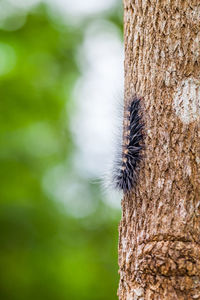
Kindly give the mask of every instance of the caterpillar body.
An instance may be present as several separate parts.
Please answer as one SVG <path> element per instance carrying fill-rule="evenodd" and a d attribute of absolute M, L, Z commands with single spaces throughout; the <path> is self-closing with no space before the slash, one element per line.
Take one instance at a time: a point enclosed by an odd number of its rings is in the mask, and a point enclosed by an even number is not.
<path fill-rule="evenodd" d="M 115 189 L 121 190 L 126 193 L 133 189 L 136 185 L 138 176 L 139 165 L 142 158 L 141 152 L 144 147 L 143 141 L 144 137 L 143 131 L 144 125 L 142 120 L 141 105 L 140 103 L 141 99 L 134 96 L 130 102 L 124 110 L 123 133 L 123 139 L 121 147 L 120 152 L 117 156 L 114 163 L 113 181 Z"/>

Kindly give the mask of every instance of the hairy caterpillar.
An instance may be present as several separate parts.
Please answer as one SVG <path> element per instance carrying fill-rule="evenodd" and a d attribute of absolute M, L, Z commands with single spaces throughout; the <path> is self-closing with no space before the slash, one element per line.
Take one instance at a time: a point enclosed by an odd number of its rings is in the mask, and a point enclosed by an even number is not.
<path fill-rule="evenodd" d="M 144 124 L 142 120 L 141 107 L 140 103 L 141 99 L 136 97 L 133 97 L 128 105 L 124 110 L 123 133 L 123 139 L 120 151 L 116 158 L 114 162 L 113 181 L 114 187 L 119 190 L 123 190 L 124 193 L 126 193 L 136 186 L 137 181 L 138 173 L 138 166 L 142 158 L 141 152 L 144 146 L 143 141 L 144 136 L 143 131 Z"/>

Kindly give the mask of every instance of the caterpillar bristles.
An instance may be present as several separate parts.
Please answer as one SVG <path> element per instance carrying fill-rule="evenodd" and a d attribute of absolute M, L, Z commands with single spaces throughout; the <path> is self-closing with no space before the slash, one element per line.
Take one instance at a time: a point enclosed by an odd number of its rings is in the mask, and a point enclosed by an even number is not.
<path fill-rule="evenodd" d="M 141 105 L 140 103 L 141 99 L 134 96 L 128 105 L 124 110 L 123 133 L 123 139 L 119 155 L 118 154 L 114 162 L 113 183 L 115 188 L 122 191 L 126 193 L 135 188 L 137 182 L 138 176 L 138 167 L 142 158 L 141 152 L 144 146 L 143 141 L 144 136 L 143 131 L 144 125 L 142 119 Z"/>

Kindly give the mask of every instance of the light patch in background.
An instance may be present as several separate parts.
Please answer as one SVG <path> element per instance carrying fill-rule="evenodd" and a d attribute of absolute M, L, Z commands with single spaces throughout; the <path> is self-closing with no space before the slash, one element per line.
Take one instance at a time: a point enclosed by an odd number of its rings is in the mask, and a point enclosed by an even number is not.
<path fill-rule="evenodd" d="M 103 0 L 99 1 L 93 0 L 72 0 L 74 1 L 68 0 L 46 0 L 46 2 L 52 4 L 50 5 L 55 6 L 60 9 L 62 13 L 73 16 L 78 17 L 91 15 L 95 13 L 100 13 L 105 10 L 111 8 L 116 2 L 116 0 Z"/>
<path fill-rule="evenodd" d="M 64 164 L 55 167 L 50 170 L 46 174 L 43 181 L 43 187 L 47 195 L 54 198 L 60 203 L 62 208 L 74 217 L 78 218 L 82 218 L 94 213 L 97 207 L 97 203 L 91 196 L 87 185 L 84 184 L 81 180 L 77 181 L 77 174 L 73 174 L 72 172 L 67 172 L 67 166 Z"/>
<path fill-rule="evenodd" d="M 14 49 L 9 45 L 4 43 L 0 43 L 0 76 L 4 75 L 10 72 L 14 67 L 16 63 L 16 55 Z"/>
<path fill-rule="evenodd" d="M 66 21 L 72 23 L 70 24 L 75 24 L 81 22 L 83 18 L 97 14 L 110 9 L 116 4 L 116 0 L 103 0 L 99 1 L 93 0 L 72 0 L 74 1 L 68 0 L 10 0 L 0 2 L 0 28 L 7 30 L 16 30 L 23 26 L 26 20 L 26 16 L 27 12 L 35 6 L 41 3 L 45 3 L 52 8 L 51 9 L 50 15 L 54 15 L 56 9 L 57 12 L 56 15 L 59 13 L 63 18 L 62 21 Z"/>
<path fill-rule="evenodd" d="M 74 97 L 78 111 L 71 121 L 71 126 L 77 147 L 78 151 L 74 156 L 74 163 L 78 173 L 91 180 L 94 178 L 101 178 L 110 163 L 113 159 L 113 148 L 118 146 L 114 144 L 116 128 L 115 125 L 116 109 L 122 101 L 123 89 L 123 47 L 119 37 L 118 32 L 114 26 L 108 22 L 98 21 L 89 26 L 86 32 L 84 43 L 79 51 L 78 62 L 83 71 L 83 75 L 78 82 L 75 88 Z M 113 207 L 120 207 L 120 195 L 113 192 L 106 191 L 104 199 L 107 203 Z"/>
<path fill-rule="evenodd" d="M 8 4 L 9 3 L 14 6 L 21 9 L 21 8 L 24 9 L 28 9 L 37 4 L 41 2 L 41 0 L 8 0 Z"/>
<path fill-rule="evenodd" d="M 40 157 L 44 157 L 49 156 L 57 152 L 59 147 L 59 145 L 56 139 L 56 134 L 49 125 L 48 123 L 42 122 L 38 122 L 27 128 L 22 132 L 18 133 L 17 131 L 16 136 L 16 138 L 24 145 L 23 147 L 26 152 L 33 156 Z"/>
<path fill-rule="evenodd" d="M 88 28 L 83 46 L 79 52 L 79 63 L 83 68 L 83 75 L 80 79 L 75 88 L 75 92 L 74 97 L 77 102 L 77 113 L 72 120 L 72 130 L 75 136 L 75 140 L 80 152 L 76 158 L 77 166 L 88 178 L 99 177 L 104 173 L 106 166 L 109 162 L 113 146 L 113 132 L 115 131 L 114 124 L 112 120 L 115 115 L 117 106 L 123 93 L 123 51 L 122 44 L 117 35 L 115 28 L 112 24 L 103 22 L 97 22 Z M 85 68 L 84 63 L 88 66 Z"/>
<path fill-rule="evenodd" d="M 10 0 L 6 1 L 0 1 L 0 28 L 1 28 L 8 31 L 12 31 L 17 30 L 20 28 L 25 24 L 26 20 L 26 14 L 25 7 L 23 7 L 24 9 L 23 8 L 17 5 L 21 2 L 19 0 L 13 1 L 15 0 Z M 25 3 L 30 1 L 22 1 L 25 2 Z M 32 1 L 36 2 L 34 0 Z"/>
<path fill-rule="evenodd" d="M 23 148 L 23 155 L 31 155 L 32 157 L 43 158 L 50 156 L 57 152 L 59 148 L 59 144 L 56 138 L 56 132 L 54 132 L 49 124 L 45 122 L 38 122 L 28 126 L 12 131 L 7 132 L 7 134 L 1 137 L 2 139 L 1 153 L 0 155 L 4 157 L 16 156 L 20 153 L 20 149 Z"/>
<path fill-rule="evenodd" d="M 182 121 L 184 123 L 188 124 L 196 120 L 199 120 L 200 116 L 200 81 L 198 81 L 192 78 L 188 78 L 188 79 L 182 81 L 178 88 L 174 98 L 174 108 L 177 115 Z"/>

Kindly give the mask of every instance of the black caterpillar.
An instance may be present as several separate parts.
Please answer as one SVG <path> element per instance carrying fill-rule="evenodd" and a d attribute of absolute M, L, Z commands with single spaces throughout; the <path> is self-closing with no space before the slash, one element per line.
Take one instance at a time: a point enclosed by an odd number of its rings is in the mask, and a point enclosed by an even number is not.
<path fill-rule="evenodd" d="M 117 158 L 115 162 L 113 178 L 115 187 L 119 190 L 123 190 L 124 194 L 128 192 L 136 186 L 138 175 L 138 167 L 140 162 L 142 158 L 142 154 L 141 153 L 144 146 L 143 140 L 144 138 L 143 130 L 144 126 L 142 119 L 141 106 L 140 102 L 141 100 L 140 98 L 134 97 L 124 111 L 123 134 L 123 140 L 120 153 Z"/>

